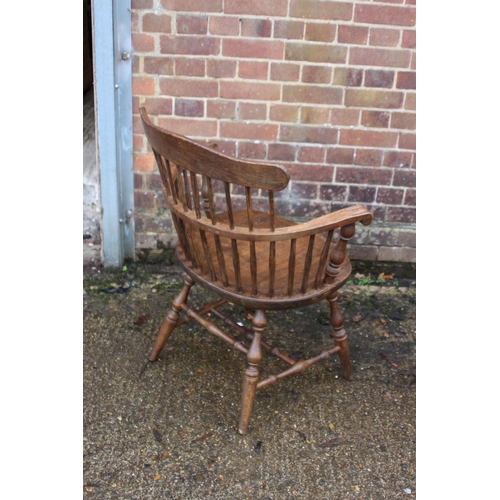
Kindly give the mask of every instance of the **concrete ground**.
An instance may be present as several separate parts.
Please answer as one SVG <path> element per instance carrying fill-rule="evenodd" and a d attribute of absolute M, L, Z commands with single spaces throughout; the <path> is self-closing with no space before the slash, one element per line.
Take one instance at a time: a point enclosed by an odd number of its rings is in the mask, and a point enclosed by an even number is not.
<path fill-rule="evenodd" d="M 157 363 L 149 364 L 145 361 L 166 311 L 183 281 L 178 266 L 160 264 L 131 264 L 126 271 L 111 274 L 91 265 L 84 267 L 84 499 L 350 499 L 394 499 L 415 497 L 415 280 L 390 274 L 390 265 L 377 280 L 379 269 L 361 268 L 342 293 L 341 307 L 350 341 L 354 379 L 350 383 L 342 378 L 337 357 L 313 365 L 303 373 L 282 380 L 257 392 L 248 434 L 242 437 L 236 432 L 242 376 L 246 357 L 192 321 L 176 329 Z M 310 357 L 332 346 L 326 301 L 300 310 L 269 313 L 265 339 L 296 359 Z M 261 367 L 264 376 L 284 370 L 289 366 L 265 352 Z M 197 285 L 190 294 L 191 303 L 197 307 L 212 298 Z M 224 306 L 238 321 L 251 325 L 241 308 Z M 129 290 L 122 293 L 107 293 L 102 290 Z"/>

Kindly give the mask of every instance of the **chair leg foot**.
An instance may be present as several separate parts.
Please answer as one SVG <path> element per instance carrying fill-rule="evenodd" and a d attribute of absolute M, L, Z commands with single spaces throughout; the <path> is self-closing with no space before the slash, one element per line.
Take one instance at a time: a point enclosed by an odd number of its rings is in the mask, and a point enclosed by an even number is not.
<path fill-rule="evenodd" d="M 346 380 L 352 380 L 352 373 L 347 335 L 343 327 L 343 318 L 338 308 L 337 300 L 338 298 L 338 292 L 336 292 L 327 298 L 330 306 L 330 322 L 333 328 L 333 331 L 331 335 L 335 343 L 341 349 L 338 353 L 343 375 Z"/>
<path fill-rule="evenodd" d="M 261 310 L 257 310 L 253 320 L 253 325 L 254 337 L 247 355 L 248 366 L 245 372 L 243 380 L 242 391 L 241 409 L 238 430 L 240 434 L 245 435 L 248 431 L 250 416 L 253 405 L 258 379 L 258 365 L 262 358 L 261 345 L 261 335 L 266 323 L 265 311 Z"/>
<path fill-rule="evenodd" d="M 180 315 L 182 309 L 182 305 L 186 303 L 189 292 L 194 282 L 189 276 L 186 275 L 183 288 L 175 298 L 172 304 L 172 309 L 167 314 L 161 326 L 154 345 L 149 357 L 150 362 L 156 361 L 162 349 L 168 340 L 171 334 L 177 325 Z"/>

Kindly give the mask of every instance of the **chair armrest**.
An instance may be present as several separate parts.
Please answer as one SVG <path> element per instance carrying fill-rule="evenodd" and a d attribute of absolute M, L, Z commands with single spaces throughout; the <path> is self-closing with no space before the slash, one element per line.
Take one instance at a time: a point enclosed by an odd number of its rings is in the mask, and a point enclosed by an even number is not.
<path fill-rule="evenodd" d="M 330 230 L 359 222 L 366 226 L 372 222 L 373 218 L 373 214 L 366 209 L 363 205 L 354 205 L 317 218 L 299 225 L 301 231 L 307 231 L 311 234 Z"/>

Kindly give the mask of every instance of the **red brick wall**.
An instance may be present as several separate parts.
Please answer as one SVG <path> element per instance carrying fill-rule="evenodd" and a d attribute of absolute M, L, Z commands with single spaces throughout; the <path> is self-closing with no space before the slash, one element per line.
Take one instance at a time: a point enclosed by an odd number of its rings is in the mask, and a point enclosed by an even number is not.
<path fill-rule="evenodd" d="M 288 189 L 277 197 L 277 210 L 284 215 L 311 218 L 360 201 L 373 211 L 376 222 L 372 228 L 359 232 L 353 257 L 387 260 L 414 260 L 415 186 L 415 76 L 415 0 L 358 1 L 284 0 L 133 0 L 133 74 L 136 230 L 138 248 L 156 248 L 158 241 L 167 243 L 173 235 L 171 221 L 163 214 L 165 205 L 160 188 L 160 180 L 137 114 L 143 104 L 159 125 L 213 146 L 225 153 L 239 157 L 281 162 L 289 169 L 292 179 Z"/>

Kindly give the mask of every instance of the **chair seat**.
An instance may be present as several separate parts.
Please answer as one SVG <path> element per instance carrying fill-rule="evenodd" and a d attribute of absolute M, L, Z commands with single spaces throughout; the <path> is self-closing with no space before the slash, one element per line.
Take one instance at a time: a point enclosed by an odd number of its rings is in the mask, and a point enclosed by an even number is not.
<path fill-rule="evenodd" d="M 250 262 L 250 242 L 238 241 L 242 291 L 238 292 L 235 272 L 233 262 L 232 244 L 229 238 L 220 238 L 228 284 L 224 288 L 221 270 L 217 256 L 215 238 L 208 231 L 206 234 L 209 251 L 216 279 L 212 281 L 206 261 L 201 263 L 203 271 L 191 264 L 179 245 L 177 251 L 181 265 L 194 281 L 205 287 L 209 288 L 212 292 L 230 302 L 251 308 L 264 308 L 268 310 L 290 308 L 311 304 L 323 299 L 344 284 L 351 272 L 351 264 L 347 256 L 341 266 L 335 282 L 331 285 L 324 285 L 325 264 L 320 271 L 320 278 L 318 288 L 314 287 L 322 253 L 327 239 L 322 235 L 317 233 L 314 242 L 311 265 L 305 294 L 301 293 L 304 274 L 304 265 L 295 266 L 292 295 L 288 294 L 290 241 L 279 241 L 275 242 L 276 262 L 274 292 L 272 297 L 269 296 L 270 277 L 269 272 L 270 246 L 269 242 L 255 242 L 257 269 L 257 295 L 252 295 L 252 286 Z M 296 243 L 296 262 L 300 263 L 305 262 L 310 238 L 297 238 Z M 253 211 L 254 228 L 269 228 L 270 218 L 268 213 Z M 234 211 L 234 223 L 236 227 L 248 227 L 247 211 Z M 298 224 L 285 218 L 275 216 L 275 228 L 292 226 Z M 204 255 L 200 234 L 189 234 L 192 244 L 198 246 L 198 255 Z M 228 223 L 228 212 L 217 215 L 217 222 Z M 333 250 L 334 244 L 330 243 L 329 253 Z"/>

